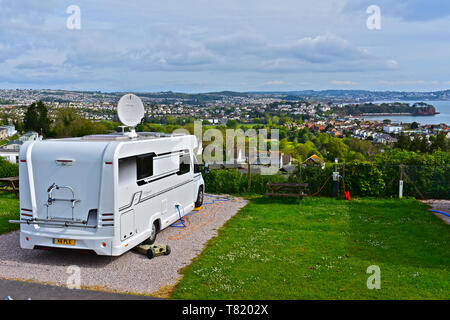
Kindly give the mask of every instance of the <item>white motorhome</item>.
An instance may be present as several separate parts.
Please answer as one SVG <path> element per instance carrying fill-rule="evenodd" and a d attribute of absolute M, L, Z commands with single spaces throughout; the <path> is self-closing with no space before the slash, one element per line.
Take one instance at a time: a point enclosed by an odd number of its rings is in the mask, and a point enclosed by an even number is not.
<path fill-rule="evenodd" d="M 20 201 L 20 220 L 10 222 L 21 224 L 20 233 L 20 244 L 22 248 L 56 247 L 92 250 L 101 255 L 120 255 L 142 243 L 154 243 L 157 232 L 171 225 L 182 216 L 203 204 L 204 182 L 194 154 L 198 142 L 194 135 L 150 133 L 136 133 L 129 135 L 125 134 L 95 135 L 73 138 L 25 142 L 19 152 Z"/>

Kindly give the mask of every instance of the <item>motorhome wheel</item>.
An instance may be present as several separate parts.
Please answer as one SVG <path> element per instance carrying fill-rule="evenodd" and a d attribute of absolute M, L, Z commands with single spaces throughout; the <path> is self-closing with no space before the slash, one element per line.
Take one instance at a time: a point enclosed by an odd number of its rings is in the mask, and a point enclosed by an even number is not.
<path fill-rule="evenodd" d="M 151 233 L 149 238 L 142 242 L 142 244 L 153 244 L 155 242 L 158 230 L 158 226 L 156 222 L 154 222 L 153 225 Z"/>
<path fill-rule="evenodd" d="M 204 194 L 203 189 L 203 187 L 200 187 L 198 193 L 197 201 L 195 203 L 195 207 L 197 208 L 202 206 Z"/>

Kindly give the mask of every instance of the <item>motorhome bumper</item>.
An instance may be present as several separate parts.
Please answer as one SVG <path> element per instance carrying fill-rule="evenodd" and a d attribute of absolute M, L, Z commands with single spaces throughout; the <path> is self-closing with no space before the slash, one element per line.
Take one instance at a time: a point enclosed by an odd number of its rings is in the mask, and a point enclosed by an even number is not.
<path fill-rule="evenodd" d="M 95 228 L 98 226 L 92 225 L 88 225 L 82 222 L 77 222 L 64 220 L 50 219 L 28 219 L 26 220 L 9 220 L 9 223 L 22 224 L 31 224 L 42 225 L 60 227 L 66 227 L 87 228 Z"/>
<path fill-rule="evenodd" d="M 98 236 L 92 236 L 88 237 L 85 235 L 78 234 L 75 232 L 69 235 L 65 233 L 64 234 L 58 233 L 49 234 L 46 232 L 34 232 L 20 231 L 20 245 L 22 249 L 35 249 L 43 247 L 46 248 L 61 248 L 73 250 L 91 250 L 95 252 L 99 255 L 105 255 L 112 256 L 113 244 L 111 237 Z M 74 245 L 55 243 L 55 239 L 74 240 Z"/>

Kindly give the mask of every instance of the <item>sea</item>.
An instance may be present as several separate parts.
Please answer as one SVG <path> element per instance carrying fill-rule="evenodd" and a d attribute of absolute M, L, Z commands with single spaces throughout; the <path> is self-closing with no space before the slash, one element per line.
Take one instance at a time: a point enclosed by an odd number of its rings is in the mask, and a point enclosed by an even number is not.
<path fill-rule="evenodd" d="M 409 123 L 416 122 L 420 124 L 443 124 L 450 125 L 450 101 L 375 101 L 372 103 L 388 103 L 397 102 L 408 103 L 411 105 L 417 102 L 424 102 L 433 105 L 439 114 L 431 116 L 365 116 L 362 118 L 369 120 L 373 120 L 382 121 L 386 119 L 390 120 L 394 123 Z"/>

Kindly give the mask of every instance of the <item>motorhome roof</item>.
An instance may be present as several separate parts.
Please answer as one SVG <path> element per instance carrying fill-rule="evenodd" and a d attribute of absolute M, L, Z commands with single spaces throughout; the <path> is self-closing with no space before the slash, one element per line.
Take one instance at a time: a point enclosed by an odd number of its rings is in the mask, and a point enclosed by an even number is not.
<path fill-rule="evenodd" d="M 110 141 L 112 140 L 117 141 L 140 140 L 151 139 L 162 138 L 182 136 L 186 135 L 182 133 L 166 134 L 168 133 L 154 132 L 138 132 L 137 137 L 133 138 L 121 133 L 117 133 L 104 135 L 91 135 L 85 136 L 81 139 L 86 140 L 95 140 Z"/>
<path fill-rule="evenodd" d="M 122 133 L 105 134 L 93 135 L 89 135 L 81 137 L 73 138 L 67 138 L 57 139 L 55 140 L 78 141 L 123 141 L 142 140 L 174 137 L 185 136 L 185 134 L 181 133 L 176 133 L 170 134 L 159 132 L 138 132 L 136 138 L 132 138 Z M 54 139 L 49 139 L 52 140 Z"/>

